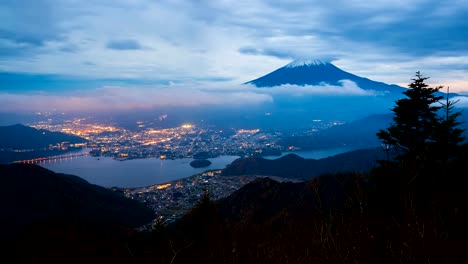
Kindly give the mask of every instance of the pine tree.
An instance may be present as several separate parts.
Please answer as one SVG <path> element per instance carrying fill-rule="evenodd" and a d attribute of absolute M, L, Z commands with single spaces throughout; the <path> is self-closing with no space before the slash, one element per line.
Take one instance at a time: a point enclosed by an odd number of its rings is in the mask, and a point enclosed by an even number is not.
<path fill-rule="evenodd" d="M 410 89 L 404 92 L 407 98 L 403 98 L 397 101 L 395 106 L 392 110 L 394 113 L 393 123 L 389 126 L 387 130 L 380 130 L 377 134 L 378 138 L 382 140 L 384 144 L 393 148 L 395 155 L 394 159 L 404 166 L 412 166 L 418 163 L 426 161 L 432 158 L 435 145 L 438 139 L 441 122 L 438 112 L 443 107 L 438 103 L 443 97 L 436 94 L 442 87 L 429 88 L 425 81 L 429 77 L 423 77 L 418 70 L 414 81 L 408 85 Z"/>
<path fill-rule="evenodd" d="M 437 147 L 437 151 L 441 161 L 447 161 L 453 159 L 457 155 L 458 155 L 460 144 L 465 138 L 461 135 L 465 130 L 457 127 L 462 123 L 456 120 L 462 114 L 460 111 L 454 112 L 454 106 L 459 100 L 453 101 L 449 99 L 450 92 L 448 87 L 447 92 L 445 100 L 445 104 L 441 102 L 443 113 L 437 132 L 438 142 Z"/>

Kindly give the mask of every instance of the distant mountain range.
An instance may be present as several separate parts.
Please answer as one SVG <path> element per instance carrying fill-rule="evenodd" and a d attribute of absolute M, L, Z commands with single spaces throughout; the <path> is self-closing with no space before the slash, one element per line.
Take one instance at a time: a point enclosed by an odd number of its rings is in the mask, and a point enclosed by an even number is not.
<path fill-rule="evenodd" d="M 318 149 L 340 147 L 346 146 L 350 147 L 365 148 L 372 146 L 379 146 L 382 142 L 377 138 L 376 133 L 381 129 L 386 129 L 392 122 L 393 114 L 388 114 L 372 115 L 347 123 L 333 126 L 327 129 L 320 130 L 311 135 L 303 136 L 294 136 L 282 138 L 280 144 L 286 147 L 293 146 L 297 148 L 306 150 L 311 149 Z"/>

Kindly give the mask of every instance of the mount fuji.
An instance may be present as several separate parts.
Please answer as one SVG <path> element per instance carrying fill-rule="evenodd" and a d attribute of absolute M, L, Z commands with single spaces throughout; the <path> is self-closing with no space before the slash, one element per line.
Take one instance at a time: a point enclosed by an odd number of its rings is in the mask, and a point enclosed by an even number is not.
<path fill-rule="evenodd" d="M 269 114 L 266 118 L 259 118 L 271 127 L 294 126 L 302 126 L 310 123 L 314 120 L 333 120 L 352 121 L 375 114 L 385 114 L 390 113 L 395 101 L 403 97 L 407 88 L 375 81 L 344 71 L 327 61 L 312 59 L 299 59 L 263 76 L 245 83 L 253 86 L 261 93 L 271 94 L 272 103 L 264 107 Z"/>
<path fill-rule="evenodd" d="M 314 86 L 318 86 L 326 84 L 337 86 L 341 86 L 343 80 L 348 80 L 353 82 L 360 88 L 364 90 L 374 90 L 379 92 L 383 92 L 395 94 L 400 94 L 406 89 L 396 85 L 391 85 L 381 82 L 374 81 L 363 77 L 358 76 L 342 70 L 329 62 L 315 59 L 299 59 L 292 62 L 283 67 L 276 70 L 266 75 L 246 83 L 254 85 L 257 87 L 265 88 L 279 86 L 288 84 L 293 85 L 304 86 L 309 85 Z"/>

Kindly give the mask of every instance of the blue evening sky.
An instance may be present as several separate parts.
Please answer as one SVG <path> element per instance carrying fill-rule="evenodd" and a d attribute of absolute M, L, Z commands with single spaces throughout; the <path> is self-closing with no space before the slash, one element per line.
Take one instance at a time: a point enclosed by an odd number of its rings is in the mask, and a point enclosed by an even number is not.
<path fill-rule="evenodd" d="M 91 1 L 73 0 L 1 0 L 0 5 L 0 96 L 0 102 L 6 107 L 21 109 L 36 110 L 65 95 L 71 97 L 77 106 L 81 100 L 92 102 L 101 93 L 111 102 L 133 90 L 135 103 L 156 104 L 170 101 L 174 94 L 190 92 L 195 96 L 188 98 L 202 104 L 216 101 L 210 92 L 219 86 L 243 98 L 252 98 L 238 85 L 268 73 L 297 58 L 314 58 L 330 60 L 339 67 L 352 73 L 376 80 L 405 86 L 419 69 L 435 85 L 449 85 L 453 91 L 468 91 L 468 1 L 464 0 L 377 0 L 371 1 L 351 0 L 347 1 L 299 0 L 278 1 L 256 0 L 95 0 Z M 157 97 L 163 98 L 160 102 L 140 101 L 149 90 Z M 16 101 L 36 97 L 34 106 L 21 107 Z M 252 102 L 271 100 L 262 95 L 252 99 Z"/>

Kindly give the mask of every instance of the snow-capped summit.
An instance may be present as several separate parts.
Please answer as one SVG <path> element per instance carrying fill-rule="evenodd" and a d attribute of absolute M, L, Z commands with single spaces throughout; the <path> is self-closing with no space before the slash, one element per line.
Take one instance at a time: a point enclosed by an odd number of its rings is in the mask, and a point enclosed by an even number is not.
<path fill-rule="evenodd" d="M 330 64 L 330 62 L 317 59 L 297 59 L 293 61 L 285 66 L 287 68 L 291 68 L 305 66 L 325 66 L 328 64 Z"/>

